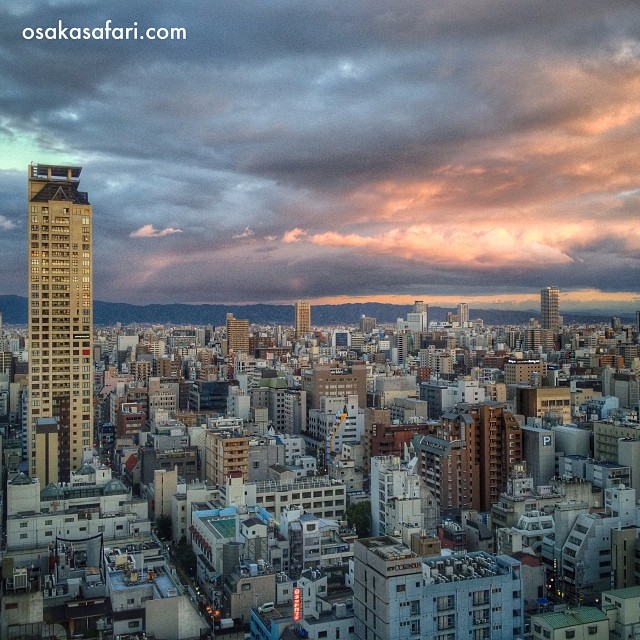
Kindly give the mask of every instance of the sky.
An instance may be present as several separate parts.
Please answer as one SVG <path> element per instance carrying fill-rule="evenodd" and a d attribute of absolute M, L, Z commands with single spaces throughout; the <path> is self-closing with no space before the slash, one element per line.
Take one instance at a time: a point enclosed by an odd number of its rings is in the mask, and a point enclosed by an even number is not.
<path fill-rule="evenodd" d="M 636 1 L 568 0 L 442 0 L 218 1 L 25 0 L 0 4 L 0 294 L 26 295 L 26 176 L 29 162 L 82 165 L 81 190 L 88 191 L 94 214 L 94 297 L 99 300 L 136 303 L 250 303 L 382 301 L 452 305 L 463 300 L 483 307 L 537 308 L 541 287 L 559 286 L 562 309 L 605 309 L 626 312 L 640 308 L 640 12 Z M 115 27 L 183 27 L 184 40 L 37 40 L 36 27 L 104 27 L 106 19 Z"/>

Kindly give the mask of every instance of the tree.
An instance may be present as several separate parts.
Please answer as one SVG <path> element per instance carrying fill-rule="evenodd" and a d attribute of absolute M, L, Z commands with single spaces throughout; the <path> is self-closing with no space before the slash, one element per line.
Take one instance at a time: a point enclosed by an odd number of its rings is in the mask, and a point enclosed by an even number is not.
<path fill-rule="evenodd" d="M 161 539 L 170 540 L 172 539 L 172 519 L 168 516 L 162 515 L 157 517 L 156 522 L 158 533 L 158 535 Z"/>
<path fill-rule="evenodd" d="M 345 514 L 346 519 L 350 526 L 354 526 L 357 532 L 359 538 L 365 538 L 371 536 L 371 503 L 368 501 L 364 501 L 351 504 L 347 508 Z"/>

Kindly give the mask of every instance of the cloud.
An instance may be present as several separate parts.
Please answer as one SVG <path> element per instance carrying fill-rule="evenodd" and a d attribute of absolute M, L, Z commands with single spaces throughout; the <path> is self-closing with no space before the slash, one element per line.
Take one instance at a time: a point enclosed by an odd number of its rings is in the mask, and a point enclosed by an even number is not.
<path fill-rule="evenodd" d="M 61 3 L 24 2 L 18 10 L 6 3 L 0 7 L 0 86 L 0 179 L 3 189 L 0 247 L 3 292 L 24 293 L 27 242 L 15 242 L 15 228 L 26 224 L 24 167 L 28 161 L 82 164 L 82 185 L 94 207 L 94 258 L 96 286 L 109 299 L 166 300 L 273 300 L 285 297 L 378 296 L 436 291 L 537 291 L 545 284 L 606 291 L 638 289 L 640 238 L 637 226 L 640 186 L 640 53 L 638 0 L 566 0 L 560 3 L 515 3 L 508 0 L 451 0 L 447 3 L 388 0 L 313 3 L 218 0 L 213 8 L 191 0 L 145 4 L 110 1 L 107 16 L 100 2 L 64 2 L 64 24 L 99 26 L 108 17 L 118 25 L 187 26 L 188 39 L 180 42 L 41 42 L 22 39 L 23 28 L 58 24 Z M 144 281 L 122 278 L 130 238 L 168 237 L 167 241 L 139 243 L 135 264 Z M 223 259 L 226 265 L 224 278 L 210 277 Z"/>
<path fill-rule="evenodd" d="M 343 234 L 331 231 L 311 235 L 299 228 L 286 232 L 283 237 L 284 243 L 306 243 L 332 249 L 361 250 L 371 255 L 382 255 L 457 269 L 469 267 L 480 270 L 495 269 L 499 267 L 519 267 L 543 264 L 547 266 L 571 264 L 574 260 L 559 247 L 536 240 L 536 234 L 525 234 L 504 228 L 480 229 L 450 225 L 440 228 L 430 225 L 416 225 L 406 228 L 394 228 L 374 236 L 363 236 L 355 233 Z"/>
<path fill-rule="evenodd" d="M 255 236 L 255 232 L 248 226 L 239 234 L 235 234 L 231 237 L 234 239 L 242 239 L 249 238 Z"/>
<path fill-rule="evenodd" d="M 169 236 L 178 233 L 182 233 L 182 230 L 170 227 L 160 230 L 155 229 L 152 224 L 147 224 L 129 234 L 129 237 L 136 238 L 157 238 Z"/>
<path fill-rule="evenodd" d="M 17 228 L 16 223 L 12 220 L 8 219 L 5 215 L 0 215 L 0 229 L 5 231 L 9 231 Z"/>

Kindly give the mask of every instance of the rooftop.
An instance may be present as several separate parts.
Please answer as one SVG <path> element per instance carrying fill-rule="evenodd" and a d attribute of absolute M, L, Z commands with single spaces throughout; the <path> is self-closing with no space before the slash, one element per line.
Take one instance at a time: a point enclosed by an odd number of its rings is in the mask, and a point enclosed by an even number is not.
<path fill-rule="evenodd" d="M 604 621 L 608 621 L 608 617 L 599 609 L 594 607 L 581 607 L 578 609 L 573 609 L 558 613 L 554 613 L 538 614 L 532 617 L 535 620 L 540 621 L 554 629 L 559 629 L 590 623 Z"/>
<path fill-rule="evenodd" d="M 633 586 L 631 587 L 611 590 L 609 591 L 603 592 L 603 596 L 608 595 L 620 599 L 625 599 L 640 598 L 640 586 Z"/>
<path fill-rule="evenodd" d="M 415 553 L 408 548 L 401 544 L 394 538 L 387 536 L 382 536 L 378 537 L 359 540 L 367 549 L 385 560 L 397 560 L 417 557 Z"/>

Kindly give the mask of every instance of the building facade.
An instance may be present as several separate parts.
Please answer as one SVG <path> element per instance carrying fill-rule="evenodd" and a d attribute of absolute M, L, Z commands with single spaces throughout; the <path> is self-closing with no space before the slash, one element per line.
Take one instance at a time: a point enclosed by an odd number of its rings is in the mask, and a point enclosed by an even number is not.
<path fill-rule="evenodd" d="M 463 554 L 436 558 L 426 561 L 393 538 L 384 536 L 358 540 L 355 545 L 353 598 L 356 636 L 370 640 L 391 640 L 416 637 L 444 640 L 469 639 L 477 640 L 488 638 L 511 640 L 522 635 L 524 631 L 521 567 L 520 563 L 507 556 L 493 556 L 485 553 Z"/>
<path fill-rule="evenodd" d="M 81 167 L 33 164 L 28 168 L 28 234 L 29 368 L 28 447 L 30 474 L 39 478 L 43 484 L 69 480 L 70 470 L 81 466 L 83 450 L 92 446 L 92 344 L 93 322 L 92 259 L 92 210 L 87 193 L 78 190 Z M 57 422 L 55 435 L 47 424 L 46 432 L 38 432 L 38 418 L 54 418 Z"/>
<path fill-rule="evenodd" d="M 295 337 L 298 338 L 309 333 L 311 329 L 311 305 L 307 302 L 300 301 L 295 303 Z"/>
<path fill-rule="evenodd" d="M 557 330 L 561 326 L 559 310 L 559 288 L 551 286 L 541 289 L 541 325 L 543 329 Z"/>

